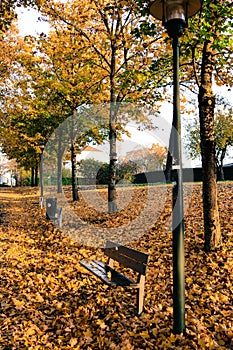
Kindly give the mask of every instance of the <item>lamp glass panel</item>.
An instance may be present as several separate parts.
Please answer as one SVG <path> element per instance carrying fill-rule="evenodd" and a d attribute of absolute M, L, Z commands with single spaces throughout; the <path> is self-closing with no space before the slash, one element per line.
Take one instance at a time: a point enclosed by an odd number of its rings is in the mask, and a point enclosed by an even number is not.
<path fill-rule="evenodd" d="M 182 0 L 167 0 L 165 3 L 166 9 L 166 13 L 165 18 L 166 22 L 173 19 L 180 19 L 185 21 L 186 15 L 185 11 L 186 9 L 186 1 Z"/>
<path fill-rule="evenodd" d="M 201 0 L 156 0 L 154 1 L 152 0 L 149 9 L 150 13 L 156 18 L 161 20 L 163 17 L 163 4 L 164 2 L 165 12 L 165 22 L 167 22 L 168 18 L 169 15 L 171 20 L 171 18 L 178 18 L 174 17 L 174 12 L 172 15 L 171 12 L 171 7 L 175 6 L 179 8 L 180 5 L 183 9 L 183 13 L 180 8 L 179 10 L 178 8 L 178 14 L 179 18 L 184 19 L 185 19 L 186 4 L 187 2 L 187 17 L 190 17 L 194 15 L 200 10 L 201 6 Z"/>

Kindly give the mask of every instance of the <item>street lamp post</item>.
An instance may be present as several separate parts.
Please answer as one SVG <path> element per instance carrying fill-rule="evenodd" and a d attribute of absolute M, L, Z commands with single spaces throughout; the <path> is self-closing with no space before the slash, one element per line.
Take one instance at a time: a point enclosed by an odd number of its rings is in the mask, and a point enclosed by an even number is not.
<path fill-rule="evenodd" d="M 187 27 L 188 18 L 197 13 L 201 7 L 201 0 L 156 0 L 150 3 L 149 12 L 156 18 L 162 20 L 163 24 L 172 40 L 173 54 L 173 118 L 171 136 L 172 146 L 170 152 L 172 156 L 172 181 L 173 185 L 172 194 L 172 203 L 173 207 L 172 220 L 173 250 L 173 320 L 174 318 L 173 331 L 176 334 L 185 333 L 185 289 L 184 266 L 184 248 L 183 193 L 182 168 L 181 147 L 181 133 L 180 110 L 179 74 L 179 39 L 182 35 L 185 27 Z"/>

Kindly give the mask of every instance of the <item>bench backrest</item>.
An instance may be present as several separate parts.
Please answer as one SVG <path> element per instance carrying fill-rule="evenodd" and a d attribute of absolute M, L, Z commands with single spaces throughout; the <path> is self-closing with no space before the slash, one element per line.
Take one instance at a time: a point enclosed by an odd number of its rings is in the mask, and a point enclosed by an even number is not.
<path fill-rule="evenodd" d="M 57 198 L 55 197 L 51 197 L 53 198 L 47 198 L 46 201 L 46 216 L 47 218 L 51 218 L 55 217 L 57 205 Z"/>
<path fill-rule="evenodd" d="M 139 273 L 143 275 L 145 275 L 147 263 L 148 261 L 149 255 L 143 252 L 138 251 L 136 250 L 122 245 L 111 241 L 107 241 L 106 246 L 104 250 L 105 254 L 110 258 L 116 261 L 117 261 L 125 267 L 126 267 L 130 268 Z"/>

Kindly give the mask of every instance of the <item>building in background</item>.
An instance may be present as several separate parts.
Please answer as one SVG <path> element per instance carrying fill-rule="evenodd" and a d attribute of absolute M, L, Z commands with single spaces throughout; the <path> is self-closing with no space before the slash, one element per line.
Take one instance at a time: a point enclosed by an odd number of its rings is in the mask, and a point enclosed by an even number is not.
<path fill-rule="evenodd" d="M 9 160 L 6 156 L 5 154 L 0 151 L 0 186 L 16 186 L 16 181 L 15 177 L 16 167 L 17 169 L 16 162 L 13 160 Z"/>

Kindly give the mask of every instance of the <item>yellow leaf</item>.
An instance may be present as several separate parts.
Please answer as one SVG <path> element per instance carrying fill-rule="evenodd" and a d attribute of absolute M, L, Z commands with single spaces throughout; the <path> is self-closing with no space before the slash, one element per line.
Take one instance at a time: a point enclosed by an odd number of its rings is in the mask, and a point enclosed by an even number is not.
<path fill-rule="evenodd" d="M 35 334 L 35 330 L 34 327 L 30 327 L 26 332 L 26 336 L 31 336 Z"/>
<path fill-rule="evenodd" d="M 76 338 L 71 338 L 70 341 L 70 345 L 71 347 L 75 346 L 78 342 L 78 339 Z"/>
<path fill-rule="evenodd" d="M 149 338 L 149 335 L 147 329 L 146 331 L 143 331 L 139 334 L 144 338 Z"/>
<path fill-rule="evenodd" d="M 12 300 L 14 304 L 16 307 L 16 309 L 22 309 L 22 308 L 24 305 L 24 301 L 21 301 L 15 298 L 12 298 Z"/>
<path fill-rule="evenodd" d="M 96 323 L 100 326 L 101 329 L 104 329 L 108 326 L 103 322 L 105 321 L 99 320 L 98 319 Z"/>
<path fill-rule="evenodd" d="M 37 292 L 36 295 L 36 301 L 40 302 L 44 302 L 44 298 L 41 296 L 39 292 Z"/>

